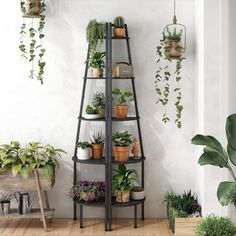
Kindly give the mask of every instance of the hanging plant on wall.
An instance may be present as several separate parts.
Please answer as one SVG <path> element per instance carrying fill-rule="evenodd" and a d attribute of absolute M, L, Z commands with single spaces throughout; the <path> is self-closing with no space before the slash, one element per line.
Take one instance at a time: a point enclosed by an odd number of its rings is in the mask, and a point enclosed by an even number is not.
<path fill-rule="evenodd" d="M 164 108 L 162 120 L 165 124 L 171 120 L 169 116 L 167 110 L 169 103 L 169 96 L 172 91 L 175 95 L 176 99 L 175 103 L 174 103 L 176 111 L 175 123 L 178 128 L 181 128 L 182 124 L 182 113 L 183 109 L 182 100 L 181 84 L 180 83 L 182 78 L 181 74 L 183 55 L 185 51 L 186 39 L 186 30 L 185 26 L 181 24 L 177 24 L 177 19 L 175 13 L 175 0 L 174 1 L 174 14 L 173 23 L 166 26 L 163 31 L 163 37 L 160 42 L 156 49 L 157 57 L 157 69 L 155 79 L 155 90 L 157 94 L 157 104 L 161 104 Z M 171 85 L 175 83 L 175 85 L 172 89 Z"/>
<path fill-rule="evenodd" d="M 44 70 L 46 63 L 44 60 L 45 51 L 46 51 L 43 45 L 43 41 L 44 35 L 43 31 L 45 26 L 45 14 L 46 6 L 44 0 L 21 0 L 20 2 L 21 10 L 23 14 L 23 20 L 20 31 L 20 39 L 19 48 L 21 53 L 21 57 L 26 60 L 31 64 L 31 68 L 29 74 L 29 78 L 33 79 L 36 78 L 43 84 L 43 80 Z M 35 67 L 37 63 L 37 68 Z"/>

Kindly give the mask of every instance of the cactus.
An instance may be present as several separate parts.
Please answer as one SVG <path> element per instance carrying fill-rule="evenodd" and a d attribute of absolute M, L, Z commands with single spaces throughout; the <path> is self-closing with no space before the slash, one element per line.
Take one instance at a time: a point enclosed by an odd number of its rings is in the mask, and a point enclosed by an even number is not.
<path fill-rule="evenodd" d="M 98 113 L 97 110 L 92 107 L 93 106 L 87 105 L 86 110 L 85 109 L 86 114 L 97 114 Z"/>
<path fill-rule="evenodd" d="M 121 16 L 119 16 L 115 18 L 114 21 L 114 27 L 117 28 L 124 28 L 124 18 Z"/>

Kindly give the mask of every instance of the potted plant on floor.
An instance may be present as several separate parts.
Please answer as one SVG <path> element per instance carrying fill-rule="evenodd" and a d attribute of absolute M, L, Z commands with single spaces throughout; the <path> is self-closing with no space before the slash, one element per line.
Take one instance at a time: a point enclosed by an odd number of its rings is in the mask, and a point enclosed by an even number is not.
<path fill-rule="evenodd" d="M 38 142 L 32 142 L 25 146 L 27 147 L 22 147 L 18 141 L 13 141 L 9 144 L 11 145 L 5 144 L 0 145 L 0 189 L 15 189 L 20 188 L 24 189 L 29 189 L 29 187 L 36 188 L 36 182 L 33 173 L 34 170 L 37 170 L 39 175 L 41 188 L 44 189 L 51 189 L 55 182 L 55 169 L 59 167 L 58 159 L 61 153 L 66 153 L 61 149 L 57 149 L 52 146 L 48 144 L 43 146 Z"/>
<path fill-rule="evenodd" d="M 112 94 L 115 96 L 114 101 L 116 97 L 117 104 L 115 106 L 115 110 L 116 118 L 119 119 L 123 119 L 127 118 L 128 112 L 128 108 L 129 108 L 127 104 L 132 101 L 133 101 L 133 94 L 128 90 L 127 89 L 123 91 L 118 88 L 114 88 L 112 92 Z"/>
<path fill-rule="evenodd" d="M 113 133 L 112 138 L 112 140 L 114 144 L 113 148 L 115 157 L 115 161 L 120 161 L 120 162 L 129 160 L 129 157 L 130 147 L 133 143 L 133 139 L 134 140 L 132 135 L 127 132 L 129 131 L 125 131 L 123 132 L 118 133 L 120 132 Z"/>
<path fill-rule="evenodd" d="M 106 102 L 104 93 L 100 92 L 96 92 L 93 96 L 92 102 L 92 106 L 98 111 L 101 118 L 103 118 L 105 115 L 105 108 Z"/>
<path fill-rule="evenodd" d="M 129 202 L 130 198 L 130 192 L 132 184 L 136 179 L 137 174 L 136 170 L 132 169 L 127 169 L 125 165 L 118 165 L 118 168 L 113 170 L 117 173 L 113 176 L 113 181 L 116 197 L 116 201 L 119 202 L 126 203 L 124 202 Z"/>
<path fill-rule="evenodd" d="M 2 213 L 4 215 L 6 215 L 10 213 L 10 205 L 11 201 L 14 197 L 14 195 L 10 192 L 1 192 L 0 197 L 0 201 Z"/>
<path fill-rule="evenodd" d="M 90 67 L 92 70 L 92 77 L 98 78 L 103 77 L 103 70 L 105 66 L 105 52 L 92 51 L 88 60 L 89 69 Z"/>
<path fill-rule="evenodd" d="M 95 119 L 100 118 L 100 116 L 98 110 L 94 108 L 90 105 L 87 105 L 85 111 L 85 118 L 88 119 Z"/>
<path fill-rule="evenodd" d="M 181 58 L 181 57 L 183 53 L 183 48 L 181 45 L 181 40 L 183 32 L 183 29 L 181 29 L 178 33 L 176 28 L 175 27 L 172 33 L 168 27 L 166 27 L 166 31 L 163 32 L 163 41 L 165 45 L 164 49 L 164 53 L 166 57 L 172 59 Z"/>
<path fill-rule="evenodd" d="M 132 186 L 131 193 L 131 199 L 134 200 L 141 200 L 145 198 L 145 191 L 143 187 L 141 186 L 134 186 L 133 188 Z"/>
<path fill-rule="evenodd" d="M 220 217 L 216 216 L 213 214 L 206 216 L 197 226 L 196 233 L 196 235 L 201 236 L 211 235 L 222 236 L 226 236 L 224 235 L 231 236 L 235 236 L 236 234 L 236 227 L 234 223 L 232 222 L 230 218 L 226 217 Z"/>
<path fill-rule="evenodd" d="M 90 141 L 91 139 L 92 151 L 92 158 L 98 160 L 96 159 L 101 159 L 103 157 L 104 141 L 104 134 L 103 136 L 102 132 L 96 132 L 91 136 Z"/>
<path fill-rule="evenodd" d="M 124 18 L 121 16 L 119 16 L 115 18 L 114 21 L 114 26 L 113 33 L 114 31 L 114 36 L 119 37 L 124 37 L 125 33 L 125 29 Z"/>
<path fill-rule="evenodd" d="M 79 160 L 86 160 L 90 159 L 90 154 L 91 144 L 87 142 L 79 142 L 77 146 L 77 155 Z"/>
<path fill-rule="evenodd" d="M 105 194 L 105 183 L 101 181 L 94 181 L 80 180 L 70 191 L 70 197 L 74 199 L 74 201 L 80 201 L 82 200 L 86 202 L 96 201 L 100 201 L 104 200 Z"/>

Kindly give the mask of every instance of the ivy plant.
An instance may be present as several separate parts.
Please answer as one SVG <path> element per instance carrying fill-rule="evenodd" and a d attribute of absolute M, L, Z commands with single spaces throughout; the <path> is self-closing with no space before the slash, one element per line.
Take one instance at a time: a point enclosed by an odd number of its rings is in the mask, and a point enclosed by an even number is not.
<path fill-rule="evenodd" d="M 29 78 L 33 79 L 36 78 L 43 84 L 43 80 L 44 70 L 46 64 L 44 60 L 44 56 L 46 51 L 43 45 L 43 39 L 45 36 L 43 31 L 45 26 L 45 21 L 46 17 L 45 15 L 46 5 L 44 0 L 40 0 L 38 7 L 41 9 L 37 15 L 34 11 L 36 4 L 36 0 L 29 0 L 29 9 L 27 9 L 26 4 L 26 0 L 21 0 L 20 3 L 21 9 L 23 16 L 23 21 L 20 30 L 20 40 L 19 47 L 21 54 L 21 58 L 28 60 L 31 64 L 31 66 L 29 74 Z M 38 69 L 34 68 L 37 63 Z M 25 21 L 29 21 L 28 25 Z M 28 46 L 25 42 L 29 42 Z M 36 26 L 35 21 L 38 21 Z"/>
<path fill-rule="evenodd" d="M 171 58 L 166 58 L 164 54 L 165 46 L 163 40 L 160 40 L 160 45 L 158 45 L 156 49 L 157 59 L 156 64 L 157 62 L 157 68 L 155 77 L 154 86 L 157 95 L 157 99 L 156 104 L 160 104 L 164 107 L 164 111 L 162 116 L 162 120 L 165 124 L 171 120 L 168 115 L 167 112 L 167 108 L 169 104 L 169 96 L 172 91 L 176 94 L 176 101 L 174 105 L 175 105 L 176 109 L 176 114 L 175 123 L 178 128 L 181 128 L 182 124 L 181 120 L 182 116 L 183 106 L 181 102 L 182 98 L 181 87 L 180 82 L 182 78 L 181 75 L 182 63 L 182 59 L 180 58 L 176 60 L 172 60 Z M 172 78 L 175 78 L 176 85 L 172 90 L 171 87 L 171 82 Z M 171 69 L 173 63 L 177 63 L 175 65 L 175 70 L 173 73 Z"/>

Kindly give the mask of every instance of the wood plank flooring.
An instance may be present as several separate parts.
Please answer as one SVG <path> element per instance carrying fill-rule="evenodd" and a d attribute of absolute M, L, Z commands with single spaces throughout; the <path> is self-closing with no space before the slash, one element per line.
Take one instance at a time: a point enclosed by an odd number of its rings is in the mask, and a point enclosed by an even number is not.
<path fill-rule="evenodd" d="M 136 229 L 133 228 L 133 219 L 115 219 L 113 222 L 113 231 L 109 232 L 104 232 L 104 223 L 102 219 L 86 219 L 84 223 L 85 227 L 81 229 L 80 226 L 79 221 L 74 221 L 70 219 L 53 219 L 52 223 L 47 225 L 49 228 L 47 233 L 45 233 L 42 227 L 42 222 L 37 219 L 24 219 L 14 218 L 10 219 L 4 218 L 0 218 L 0 236 L 53 236 L 76 236 L 80 235 L 85 236 L 146 236 L 169 236 L 174 235 L 169 231 L 167 220 L 163 219 L 147 219 L 143 221 L 138 221 L 138 228 Z"/>

